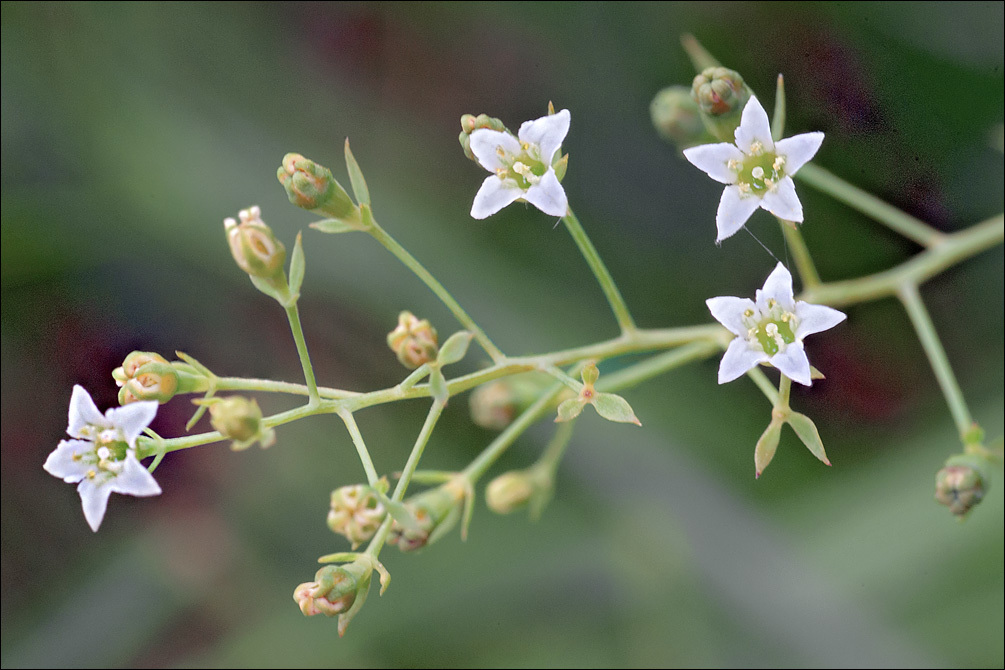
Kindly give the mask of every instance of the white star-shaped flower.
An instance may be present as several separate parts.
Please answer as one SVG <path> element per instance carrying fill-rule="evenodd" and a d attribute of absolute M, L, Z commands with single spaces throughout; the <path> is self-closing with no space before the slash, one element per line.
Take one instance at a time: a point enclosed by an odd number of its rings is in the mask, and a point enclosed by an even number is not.
<path fill-rule="evenodd" d="M 85 389 L 75 384 L 71 398 L 67 433 L 75 439 L 61 441 L 45 462 L 44 470 L 68 483 L 77 483 L 85 517 L 93 531 L 97 531 L 105 513 L 109 496 L 112 492 L 137 496 L 153 496 L 161 493 L 160 487 L 136 456 L 136 439 L 154 418 L 159 404 L 155 401 L 144 401 L 131 403 L 123 407 L 109 409 L 103 416 Z"/>
<path fill-rule="evenodd" d="M 471 132 L 469 146 L 478 163 L 493 174 L 485 179 L 474 200 L 470 215 L 477 219 L 484 219 L 517 200 L 525 200 L 547 214 L 561 217 L 566 215 L 569 201 L 552 165 L 570 126 L 570 113 L 567 109 L 522 124 L 516 138 L 511 133 L 484 128 Z"/>
<path fill-rule="evenodd" d="M 846 314 L 827 306 L 815 305 L 794 299 L 792 277 L 789 271 L 779 262 L 753 300 L 736 297 L 715 297 L 705 301 L 713 317 L 737 337 L 729 345 L 721 361 L 718 373 L 718 382 L 722 384 L 736 379 L 760 363 L 769 363 L 793 381 L 809 386 L 811 382 L 810 366 L 803 344 L 803 337 L 832 328 L 846 319 Z"/>
<path fill-rule="evenodd" d="M 726 185 L 720 200 L 716 217 L 717 243 L 737 233 L 757 208 L 762 208 L 782 219 L 798 223 L 803 221 L 802 207 L 795 190 L 792 176 L 816 154 L 824 138 L 823 132 L 806 133 L 773 142 L 767 113 L 753 95 L 742 111 L 740 126 L 735 131 L 736 144 L 722 143 L 696 146 L 682 151 L 688 161 L 705 172 L 713 179 Z"/>

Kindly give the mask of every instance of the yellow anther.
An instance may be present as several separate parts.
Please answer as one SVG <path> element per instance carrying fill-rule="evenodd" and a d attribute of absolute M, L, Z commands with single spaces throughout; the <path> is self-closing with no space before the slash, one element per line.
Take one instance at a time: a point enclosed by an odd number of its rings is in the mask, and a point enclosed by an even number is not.
<path fill-rule="evenodd" d="M 772 166 L 773 170 L 777 172 L 781 170 L 785 163 L 785 158 L 781 156 L 777 156 L 773 162 Z"/>
<path fill-rule="evenodd" d="M 727 168 L 732 171 L 738 171 L 740 167 L 740 162 L 736 159 L 729 159 L 727 162 Z"/>
<path fill-rule="evenodd" d="M 88 479 L 92 479 L 96 478 L 97 474 L 97 472 L 93 469 L 87 471 L 86 476 Z"/>
<path fill-rule="evenodd" d="M 753 316 L 755 312 L 751 309 L 749 308 L 745 310 L 743 314 L 745 318 L 749 318 Z"/>
<path fill-rule="evenodd" d="M 750 143 L 749 154 L 752 155 L 756 155 L 760 154 L 763 150 L 763 144 L 759 140 L 755 140 Z"/>

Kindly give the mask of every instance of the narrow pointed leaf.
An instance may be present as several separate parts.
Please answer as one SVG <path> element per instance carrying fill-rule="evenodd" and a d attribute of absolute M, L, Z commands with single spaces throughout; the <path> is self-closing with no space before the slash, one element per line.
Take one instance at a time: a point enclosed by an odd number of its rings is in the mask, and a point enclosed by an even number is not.
<path fill-rule="evenodd" d="M 299 295 L 300 290 L 305 274 L 305 258 L 302 243 L 302 234 L 298 232 L 294 248 L 291 257 L 289 276 L 289 285 L 291 293 L 295 296 Z"/>
<path fill-rule="evenodd" d="M 334 563 L 338 562 L 343 563 L 348 563 L 356 560 L 361 555 L 356 552 L 339 552 L 322 556 L 318 558 L 318 563 Z"/>
<path fill-rule="evenodd" d="M 817 428 L 811 419 L 805 415 L 798 413 L 793 413 L 788 417 L 787 421 L 811 453 L 826 465 L 830 466 L 831 464 L 827 457 L 820 437 Z"/>
<path fill-rule="evenodd" d="M 325 233 L 342 233 L 355 231 L 359 230 L 359 228 L 339 219 L 326 219 L 310 223 L 309 227 Z"/>
<path fill-rule="evenodd" d="M 351 184 L 357 203 L 361 205 L 371 206 L 369 191 L 361 170 L 351 151 L 348 138 L 345 140 L 345 156 L 347 168 Z"/>
<path fill-rule="evenodd" d="M 574 420 L 582 411 L 586 403 L 578 398 L 571 398 L 561 403 L 558 407 L 557 416 L 554 422 L 564 422 Z"/>
<path fill-rule="evenodd" d="M 469 527 L 473 515 L 475 496 L 473 487 L 469 484 L 465 489 L 465 497 L 462 516 L 460 533 L 462 541 L 466 541 Z"/>
<path fill-rule="evenodd" d="M 449 337 L 440 349 L 437 360 L 440 365 L 445 365 L 455 363 L 463 359 L 473 338 L 473 334 L 467 331 L 458 331 Z"/>
<path fill-rule="evenodd" d="M 599 415 L 608 420 L 617 422 L 630 423 L 641 426 L 641 423 L 636 416 L 629 403 L 622 397 L 615 394 L 601 393 L 596 398 L 593 403 Z"/>
<path fill-rule="evenodd" d="M 375 489 L 374 492 L 378 499 L 394 520 L 407 530 L 412 531 L 418 531 L 420 528 L 412 513 L 403 503 L 391 500 L 386 495 Z"/>
<path fill-rule="evenodd" d="M 758 441 L 755 448 L 755 477 L 759 477 L 770 463 L 776 451 L 779 441 L 783 422 L 773 420 L 766 429 Z"/>

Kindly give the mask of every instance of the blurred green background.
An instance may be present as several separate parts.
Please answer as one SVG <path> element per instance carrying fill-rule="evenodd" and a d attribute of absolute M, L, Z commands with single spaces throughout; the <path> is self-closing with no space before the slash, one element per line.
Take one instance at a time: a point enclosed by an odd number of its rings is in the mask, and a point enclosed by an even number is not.
<path fill-rule="evenodd" d="M 708 323 L 707 296 L 753 294 L 775 262 L 744 233 L 714 247 L 714 213 L 721 188 L 658 139 L 648 120 L 648 102 L 659 89 L 694 77 L 678 37 L 693 32 L 724 63 L 739 70 L 770 108 L 776 73 L 786 74 L 790 133 L 826 131 L 818 163 L 948 232 L 1002 210 L 1003 16 L 1002 3 L 400 4 L 2 4 L 2 644 L 3 666 L 671 666 L 1003 666 L 1003 487 L 999 474 L 985 502 L 962 524 L 931 499 L 934 473 L 958 446 L 948 412 L 904 312 L 893 299 L 854 307 L 846 324 L 811 340 L 811 358 L 829 376 L 793 402 L 816 419 L 835 467 L 820 466 L 789 432 L 762 480 L 753 479 L 752 447 L 769 419 L 769 406 L 748 380 L 718 388 L 712 359 L 626 392 L 645 428 L 609 424 L 586 412 L 559 473 L 557 494 L 540 523 L 493 515 L 479 502 L 467 543 L 453 535 L 417 555 L 383 552 L 394 581 L 383 598 L 372 597 L 340 641 L 333 620 L 302 617 L 290 595 L 314 575 L 316 556 L 346 548 L 324 525 L 330 489 L 364 478 L 341 422 L 326 416 L 282 428 L 275 448 L 233 454 L 223 444 L 171 455 L 156 472 L 165 494 L 153 500 L 113 496 L 100 533 L 90 533 L 74 490 L 40 468 L 64 432 L 71 385 L 84 384 L 102 408 L 115 402 L 111 370 L 133 349 L 189 352 L 219 373 L 299 380 L 300 368 L 282 311 L 253 288 L 228 256 L 221 220 L 254 203 L 287 243 L 313 218 L 289 205 L 274 175 L 284 152 L 298 151 L 330 166 L 345 183 L 341 144 L 347 135 L 366 174 L 378 219 L 441 280 L 507 353 L 534 353 L 586 343 L 617 334 L 604 299 L 565 230 L 533 209 L 514 206 L 482 223 L 467 216 L 484 171 L 464 158 L 456 142 L 460 114 L 489 112 L 513 127 L 543 114 L 549 100 L 573 112 L 567 194 L 642 326 Z M 383 342 L 402 308 L 427 317 L 446 335 L 455 324 L 430 293 L 370 238 L 304 232 L 308 271 L 300 310 L 320 381 L 361 391 L 394 384 L 404 374 Z M 999 246 L 927 283 L 922 290 L 972 410 L 993 437 L 1003 432 L 1003 253 Z M 876 271 L 915 254 L 913 246 L 802 184 L 806 238 L 825 281 Z M 400 469 L 425 414 L 425 402 L 368 409 L 358 417 L 380 471 Z M 431 469 L 462 467 L 493 437 L 467 420 L 467 397 L 451 402 L 422 462 Z M 520 439 L 495 472 L 532 462 L 551 432 L 544 424 Z M 178 398 L 161 409 L 153 427 L 178 436 L 193 407 Z M 786 252 L 776 224 L 762 211 L 748 225 L 780 258 Z M 289 400 L 266 398 L 266 412 L 290 407 Z"/>

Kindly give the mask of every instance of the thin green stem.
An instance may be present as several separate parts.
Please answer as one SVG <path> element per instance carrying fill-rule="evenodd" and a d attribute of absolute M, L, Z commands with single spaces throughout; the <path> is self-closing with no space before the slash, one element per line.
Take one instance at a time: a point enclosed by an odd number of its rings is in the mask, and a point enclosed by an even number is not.
<path fill-rule="evenodd" d="M 230 377 L 217 377 L 215 390 L 220 391 L 256 391 L 289 394 L 303 396 L 309 396 L 309 388 L 303 384 L 250 378 Z M 361 395 L 361 393 L 352 391 L 318 386 L 319 397 L 326 399 L 340 399 L 353 397 Z"/>
<path fill-rule="evenodd" d="M 539 459 L 534 467 L 544 468 L 549 474 L 549 476 L 553 476 L 571 439 L 576 422 L 574 421 L 569 421 L 558 424 L 555 434 L 546 446 Z"/>
<path fill-rule="evenodd" d="M 792 253 L 804 289 L 810 289 L 820 285 L 821 281 L 809 251 L 803 238 L 801 231 L 796 223 L 778 219 L 784 237 Z"/>
<path fill-rule="evenodd" d="M 910 318 L 944 395 L 961 438 L 964 438 L 973 425 L 972 417 L 968 409 L 939 337 L 921 298 L 916 285 L 912 283 L 906 283 L 898 290 L 898 295 Z"/>
<path fill-rule="evenodd" d="M 425 269 L 423 265 L 382 228 L 374 220 L 368 231 L 371 235 L 395 256 L 419 278 L 440 300 L 454 315 L 464 328 L 472 333 L 481 346 L 494 362 L 498 362 L 506 358 L 503 352 L 498 348 L 444 287 Z"/>
<path fill-rule="evenodd" d="M 709 53 L 693 35 L 687 34 L 681 35 L 681 44 L 688 56 L 697 72 L 699 73 L 708 68 L 719 67 L 720 63 Z"/>
<path fill-rule="evenodd" d="M 320 402 L 320 398 L 314 373 L 308 352 L 302 329 L 297 305 L 295 304 L 286 307 L 286 311 L 301 363 L 309 393 L 310 403 L 315 405 Z"/>
<path fill-rule="evenodd" d="M 375 486 L 379 478 L 375 469 L 364 440 L 352 414 L 347 411 L 343 410 L 338 412 L 339 417 L 343 420 L 350 435 L 364 469 L 369 485 Z"/>
<path fill-rule="evenodd" d="M 785 375 L 781 373 L 778 391 L 778 395 L 775 404 L 775 409 L 782 411 L 786 411 L 790 409 L 790 405 L 791 379 Z"/>
<path fill-rule="evenodd" d="M 793 176 L 827 194 L 924 247 L 933 247 L 942 241 L 944 234 L 919 219 L 910 215 L 814 164 L 806 164 Z"/>
<path fill-rule="evenodd" d="M 583 384 L 572 377 L 556 366 L 550 365 L 541 369 L 572 390 L 577 393 L 581 390 Z"/>
<path fill-rule="evenodd" d="M 597 382 L 597 389 L 602 392 L 612 392 L 632 387 L 690 362 L 707 358 L 721 350 L 720 346 L 713 342 L 694 342 L 654 356 L 604 376 Z"/>
<path fill-rule="evenodd" d="M 570 208 L 567 214 L 562 219 L 599 283 L 624 334 L 636 330 L 634 321 L 614 281 L 599 255 L 576 216 Z"/>

